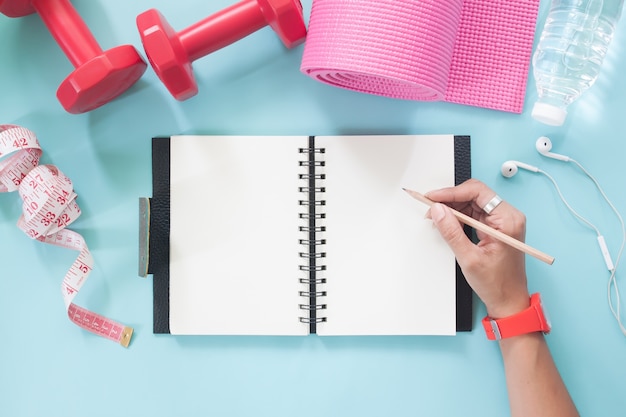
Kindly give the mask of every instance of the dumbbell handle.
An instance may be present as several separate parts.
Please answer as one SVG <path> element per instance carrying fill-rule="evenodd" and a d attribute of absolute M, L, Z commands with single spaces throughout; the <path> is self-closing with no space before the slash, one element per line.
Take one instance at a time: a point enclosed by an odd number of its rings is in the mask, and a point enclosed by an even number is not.
<path fill-rule="evenodd" d="M 246 36 L 251 34 L 268 25 L 268 23 L 262 13 L 256 0 L 243 0 L 206 18 L 195 24 L 179 32 L 178 37 L 183 47 L 187 52 L 190 61 L 196 60 L 233 43 Z"/>
<path fill-rule="evenodd" d="M 103 53 L 95 38 L 83 20 L 72 5 L 69 0 L 32 0 L 32 5 L 38 13 L 54 38 L 65 53 L 74 67 L 78 67 L 89 60 Z"/>

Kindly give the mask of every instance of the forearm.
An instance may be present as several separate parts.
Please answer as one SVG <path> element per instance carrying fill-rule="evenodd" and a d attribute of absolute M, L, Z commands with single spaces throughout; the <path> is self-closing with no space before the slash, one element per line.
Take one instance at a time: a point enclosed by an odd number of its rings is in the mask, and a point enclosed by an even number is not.
<path fill-rule="evenodd" d="M 524 240 L 526 219 L 522 213 L 504 201 L 487 211 L 485 206 L 494 199 L 495 192 L 478 180 L 469 180 L 457 186 L 433 191 L 426 194 L 431 200 L 444 204 L 433 204 L 428 214 L 443 237 L 454 253 L 468 283 L 485 304 L 489 318 L 496 321 L 497 332 L 486 326 L 487 336 L 504 337 L 499 343 L 504 361 L 512 417 L 579 417 L 578 413 L 560 376 L 542 333 L 524 333 L 536 330 L 548 330 L 549 326 L 542 312 L 541 299 L 537 296 L 529 297 L 525 268 L 525 258 L 523 253 L 487 235 L 477 234 L 480 243 L 475 244 L 467 238 L 460 223 L 448 205 L 518 240 Z"/>
<path fill-rule="evenodd" d="M 544 337 L 542 333 L 531 333 L 500 340 L 500 346 L 504 363 L 512 417 L 549 417 L 553 416 L 566 417 L 579 416 L 574 404 L 556 367 Z"/>

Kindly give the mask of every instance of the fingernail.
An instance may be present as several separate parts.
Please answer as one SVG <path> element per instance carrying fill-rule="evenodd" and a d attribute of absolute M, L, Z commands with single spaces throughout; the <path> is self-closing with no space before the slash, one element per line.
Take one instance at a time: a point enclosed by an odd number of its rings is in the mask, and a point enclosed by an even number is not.
<path fill-rule="evenodd" d="M 442 220 L 445 216 L 445 211 L 442 205 L 438 203 L 436 203 L 432 205 L 430 209 L 431 213 L 431 217 L 436 223 Z"/>

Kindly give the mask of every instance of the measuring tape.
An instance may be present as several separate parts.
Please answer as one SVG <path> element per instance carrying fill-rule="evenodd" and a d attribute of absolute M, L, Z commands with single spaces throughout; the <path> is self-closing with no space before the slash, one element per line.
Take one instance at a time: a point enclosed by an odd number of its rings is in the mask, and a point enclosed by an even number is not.
<path fill-rule="evenodd" d="M 93 258 L 83 237 L 79 234 L 65 228 L 80 216 L 81 211 L 77 203 L 71 180 L 53 165 L 39 165 L 42 150 L 34 133 L 22 127 L 13 125 L 0 125 L 0 158 L 6 158 L 0 161 L 0 192 L 11 192 L 17 190 L 23 201 L 23 212 L 17 223 L 18 227 L 31 238 L 39 241 L 79 252 L 78 256 L 64 277 L 61 287 L 64 302 L 68 317 L 74 323 L 84 329 L 128 347 L 133 333 L 133 328 L 116 322 L 81 307 L 72 302 L 86 281 L 93 268 L 94 263 Z"/>

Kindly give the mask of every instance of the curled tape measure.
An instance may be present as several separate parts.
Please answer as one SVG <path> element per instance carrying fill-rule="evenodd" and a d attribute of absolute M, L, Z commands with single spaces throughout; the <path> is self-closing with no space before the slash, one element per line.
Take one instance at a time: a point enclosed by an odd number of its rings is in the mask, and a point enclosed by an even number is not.
<path fill-rule="evenodd" d="M 34 133 L 22 127 L 13 125 L 0 125 L 0 192 L 11 192 L 17 190 L 23 201 L 23 212 L 17 223 L 18 227 L 31 238 L 46 243 L 77 251 L 78 256 L 64 277 L 61 287 L 66 310 L 70 320 L 84 329 L 128 347 L 133 333 L 132 328 L 103 317 L 77 305 L 72 302 L 93 269 L 94 261 L 85 241 L 81 235 L 65 228 L 79 217 L 81 212 L 77 203 L 71 180 L 53 165 L 39 165 L 42 150 Z"/>

